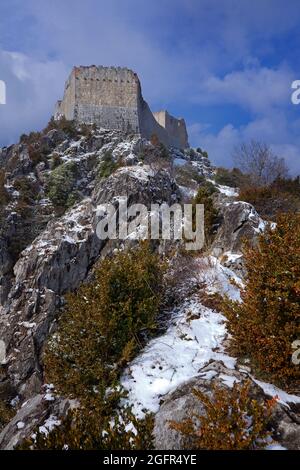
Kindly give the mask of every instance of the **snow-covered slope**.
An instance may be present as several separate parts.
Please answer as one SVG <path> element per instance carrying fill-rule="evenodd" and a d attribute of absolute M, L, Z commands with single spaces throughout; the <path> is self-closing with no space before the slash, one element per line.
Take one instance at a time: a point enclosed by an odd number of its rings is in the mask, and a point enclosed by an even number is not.
<path fill-rule="evenodd" d="M 202 367 L 206 365 L 210 360 L 221 360 L 230 368 L 234 368 L 236 360 L 225 353 L 222 343 L 227 336 L 226 327 L 226 319 L 222 314 L 204 306 L 199 299 L 199 295 L 195 294 L 183 301 L 182 305 L 171 313 L 167 330 L 165 334 L 152 340 L 140 355 L 130 364 L 122 378 L 121 383 L 128 392 L 128 401 L 133 405 L 137 415 L 141 416 L 145 410 L 154 412 L 158 410 L 161 398 L 188 380 L 198 375 Z M 237 299 L 239 295 L 238 289 L 231 284 L 229 280 L 238 278 L 235 274 L 221 265 L 215 258 L 207 259 L 205 271 L 203 268 L 203 258 L 200 258 L 198 278 L 201 283 L 206 279 L 208 289 L 212 292 L 217 291 L 228 295 L 233 299 Z"/>

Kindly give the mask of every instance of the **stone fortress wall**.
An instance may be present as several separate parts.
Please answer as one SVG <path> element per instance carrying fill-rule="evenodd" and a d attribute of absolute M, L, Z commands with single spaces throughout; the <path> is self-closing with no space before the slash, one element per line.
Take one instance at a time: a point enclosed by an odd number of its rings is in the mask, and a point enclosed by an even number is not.
<path fill-rule="evenodd" d="M 172 141 L 178 144 L 173 147 L 181 147 L 182 142 L 188 142 L 188 136 L 185 121 L 183 118 L 175 118 L 169 114 L 166 110 L 163 110 L 158 112 L 154 112 L 153 114 L 157 122 L 164 128 L 165 128 L 169 136 Z M 187 145 L 183 147 L 187 147 Z"/>
<path fill-rule="evenodd" d="M 154 133 L 164 145 L 182 148 L 188 147 L 188 138 L 184 119 L 177 119 L 171 116 L 165 111 L 153 114 L 142 96 L 140 81 L 136 73 L 126 68 L 115 67 L 87 66 L 74 67 L 69 78 L 66 83 L 63 100 L 57 103 L 54 115 L 56 119 L 64 115 L 68 120 L 86 123 L 93 123 L 104 128 L 121 130 L 125 132 L 139 133 L 149 139 Z"/>

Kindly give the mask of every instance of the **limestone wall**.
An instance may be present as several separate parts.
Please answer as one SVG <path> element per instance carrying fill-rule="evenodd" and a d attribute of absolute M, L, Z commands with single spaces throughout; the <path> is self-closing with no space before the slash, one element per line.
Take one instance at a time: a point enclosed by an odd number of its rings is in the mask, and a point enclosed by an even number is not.
<path fill-rule="evenodd" d="M 139 133 L 138 110 L 138 99 L 140 92 L 140 84 L 137 75 L 129 69 L 110 67 L 93 67 L 74 67 L 69 79 L 66 84 L 64 97 L 62 101 L 58 102 L 55 113 L 57 117 L 62 114 L 68 119 L 74 119 L 79 122 L 90 123 L 94 123 L 102 127 L 117 129 Z"/>
<path fill-rule="evenodd" d="M 142 98 L 139 103 L 138 111 L 139 115 L 140 131 L 141 135 L 150 140 L 153 135 L 156 135 L 160 141 L 167 146 L 171 145 L 169 137 L 165 129 L 157 122 L 146 101 L 145 102 Z"/>
<path fill-rule="evenodd" d="M 169 138 L 170 145 L 180 148 L 185 148 L 189 146 L 188 141 L 188 136 L 184 119 L 180 118 L 176 118 L 170 115 L 167 111 L 163 110 L 158 112 L 153 113 L 156 120 L 161 126 L 165 128 Z"/>
<path fill-rule="evenodd" d="M 140 93 L 140 84 L 137 75 L 132 71 L 126 68 L 106 67 L 99 67 L 94 66 L 90 67 L 75 67 L 72 72 L 75 77 L 76 83 L 76 100 L 82 104 L 93 105 L 133 108 L 137 107 L 138 94 Z"/>
<path fill-rule="evenodd" d="M 63 100 L 58 102 L 56 106 L 55 112 L 55 116 L 63 115 L 69 120 L 73 120 L 74 118 L 75 91 L 75 78 L 73 72 L 72 72 L 70 76 L 65 85 L 65 88 Z"/>
<path fill-rule="evenodd" d="M 154 117 L 147 103 L 143 100 L 140 82 L 136 73 L 126 68 L 94 66 L 74 67 L 69 79 L 66 83 L 63 100 L 57 103 L 55 115 L 58 119 L 63 114 L 67 119 L 85 123 L 94 123 L 101 127 L 122 130 L 126 132 L 138 133 L 149 139 L 154 133 L 166 146 L 184 147 L 188 146 L 186 130 L 184 120 L 178 120 L 165 112 L 157 113 L 158 117 Z"/>

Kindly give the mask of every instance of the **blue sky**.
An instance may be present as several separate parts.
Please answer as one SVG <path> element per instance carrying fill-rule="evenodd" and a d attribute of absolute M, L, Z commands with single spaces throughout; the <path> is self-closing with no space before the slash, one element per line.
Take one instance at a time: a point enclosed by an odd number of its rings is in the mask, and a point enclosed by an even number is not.
<path fill-rule="evenodd" d="M 278 155 L 285 157 L 292 174 L 300 173 L 300 106 L 291 105 L 291 82 L 300 78 L 300 0 L 144 0 L 0 0 L 0 79 L 7 83 L 7 105 L 0 105 L 0 145 L 7 145 L 16 141 L 21 133 L 42 128 L 50 118 L 56 100 L 61 97 L 65 81 L 73 65 L 118 65 L 133 68 L 140 76 L 144 96 L 153 111 L 166 107 L 174 116 L 183 116 L 187 122 L 191 144 L 208 150 L 211 160 L 218 165 L 231 166 L 232 149 L 240 142 L 255 139 L 266 141 Z"/>

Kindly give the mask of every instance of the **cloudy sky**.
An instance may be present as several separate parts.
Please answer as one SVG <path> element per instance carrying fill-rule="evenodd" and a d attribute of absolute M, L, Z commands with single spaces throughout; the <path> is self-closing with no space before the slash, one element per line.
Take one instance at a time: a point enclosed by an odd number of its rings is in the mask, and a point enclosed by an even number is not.
<path fill-rule="evenodd" d="M 7 145 L 16 141 L 21 133 L 40 129 L 49 121 L 56 100 L 62 96 L 64 83 L 73 65 L 118 65 L 133 68 L 141 79 L 144 96 L 153 111 L 166 107 L 173 115 L 185 117 L 189 130 L 190 144 L 207 149 L 214 164 L 230 166 L 233 147 L 240 142 L 256 139 L 270 143 L 277 154 L 286 158 L 292 174 L 300 173 L 300 106 L 291 104 L 291 82 L 300 78 L 300 13 L 299 0 L 150 0 L 8 0 L 0 0 L 0 80 L 5 80 L 7 87 L 7 105 L 0 105 L 0 145 Z"/>

